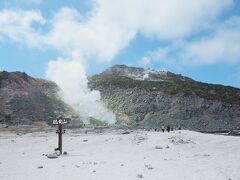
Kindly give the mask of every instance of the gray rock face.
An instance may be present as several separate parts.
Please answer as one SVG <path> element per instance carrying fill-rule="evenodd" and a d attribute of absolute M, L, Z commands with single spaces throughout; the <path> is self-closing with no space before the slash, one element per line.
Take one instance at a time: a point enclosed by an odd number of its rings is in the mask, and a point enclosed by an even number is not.
<path fill-rule="evenodd" d="M 35 121 L 44 121 L 49 122 L 53 119 L 60 115 L 58 113 L 65 113 L 71 109 L 58 97 L 57 92 L 59 90 L 56 84 L 52 82 L 44 80 L 39 79 L 35 79 L 31 77 L 24 73 L 18 72 L 9 73 L 9 72 L 4 71 L 0 73 L 0 121 L 9 124 L 17 124 L 15 123 L 24 124 L 30 124 Z"/>
<path fill-rule="evenodd" d="M 127 124 L 134 127 L 158 127 L 163 123 L 172 127 L 177 128 L 179 127 L 193 130 L 210 131 L 214 131 L 236 129 L 240 129 L 240 90 L 236 88 L 197 82 L 189 78 L 167 72 L 150 71 L 155 73 L 154 79 L 141 79 L 140 77 L 144 74 L 144 70 L 140 68 L 134 68 L 123 66 L 115 66 L 105 72 L 90 78 L 89 86 L 100 91 L 102 96 L 102 101 L 117 114 L 118 123 L 123 124 Z"/>

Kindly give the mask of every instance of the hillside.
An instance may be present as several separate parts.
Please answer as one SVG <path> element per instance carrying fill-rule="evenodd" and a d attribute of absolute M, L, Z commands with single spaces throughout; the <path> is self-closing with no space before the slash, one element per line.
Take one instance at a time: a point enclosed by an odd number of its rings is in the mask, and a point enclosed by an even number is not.
<path fill-rule="evenodd" d="M 173 127 L 180 127 L 194 130 L 209 131 L 227 130 L 240 128 L 240 89 L 221 85 L 217 85 L 198 82 L 186 77 L 169 72 L 150 70 L 145 70 L 141 68 L 129 67 L 122 65 L 116 65 L 102 73 L 91 77 L 89 83 L 90 88 L 95 89 L 100 91 L 102 96 L 102 101 L 117 114 L 119 124 L 126 124 L 135 127 L 158 127 L 162 123 L 169 124 Z"/>
<path fill-rule="evenodd" d="M 20 72 L 13 72 L 11 73 L 4 71 L 0 73 L 0 121 L 9 124 L 30 124 L 36 121 L 42 121 L 49 122 L 53 119 L 57 117 L 61 113 L 65 113 L 70 110 L 67 106 L 57 95 L 58 88 L 56 84 L 52 82 L 40 79 L 36 79 L 31 77 L 24 73 Z"/>

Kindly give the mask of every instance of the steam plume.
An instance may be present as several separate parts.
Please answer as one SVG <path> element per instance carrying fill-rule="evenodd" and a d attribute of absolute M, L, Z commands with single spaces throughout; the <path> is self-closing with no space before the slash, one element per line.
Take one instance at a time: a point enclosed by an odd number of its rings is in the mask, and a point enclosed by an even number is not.
<path fill-rule="evenodd" d="M 64 100 L 74 108 L 79 114 L 82 119 L 86 121 L 90 117 L 103 121 L 110 123 L 115 123 L 115 115 L 104 107 L 104 106 L 100 101 L 101 95 L 100 97 L 100 92 L 95 90 L 91 91 L 88 87 L 88 81 L 84 66 L 82 65 L 80 61 L 75 60 L 71 60 L 57 59 L 59 60 L 49 62 L 46 72 L 47 78 L 51 80 L 56 82 L 60 87 L 62 89 L 61 94 Z"/>

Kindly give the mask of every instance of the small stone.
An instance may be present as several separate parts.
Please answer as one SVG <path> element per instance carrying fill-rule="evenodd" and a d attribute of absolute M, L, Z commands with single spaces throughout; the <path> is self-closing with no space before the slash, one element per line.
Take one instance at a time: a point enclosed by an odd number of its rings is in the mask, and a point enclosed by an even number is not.
<path fill-rule="evenodd" d="M 166 148 L 169 149 L 170 148 L 167 144 Z"/>
<path fill-rule="evenodd" d="M 50 159 L 55 159 L 59 157 L 55 154 L 49 154 L 46 156 Z"/>
<path fill-rule="evenodd" d="M 95 173 L 97 171 L 95 170 L 91 171 Z"/>
<path fill-rule="evenodd" d="M 63 155 L 67 155 L 67 153 L 68 152 L 64 151 Z"/>
<path fill-rule="evenodd" d="M 39 169 L 43 168 L 43 166 L 38 166 L 38 170 Z"/>
<path fill-rule="evenodd" d="M 138 174 L 137 177 L 138 178 L 143 178 L 143 175 L 142 174 Z"/>
<path fill-rule="evenodd" d="M 124 166 L 124 164 L 121 164 L 121 166 Z"/>
<path fill-rule="evenodd" d="M 205 154 L 202 156 L 208 157 L 211 155 L 209 154 Z"/>
<path fill-rule="evenodd" d="M 75 167 L 80 168 L 80 166 L 79 165 L 75 165 Z"/>
<path fill-rule="evenodd" d="M 62 153 L 58 150 L 55 150 L 55 152 L 53 154 L 57 156 L 60 156 L 61 154 Z"/>
<path fill-rule="evenodd" d="M 164 149 L 160 146 L 155 146 L 155 149 Z"/>
<path fill-rule="evenodd" d="M 89 140 L 84 139 L 86 140 L 83 140 L 83 142 L 87 142 Z"/>
<path fill-rule="evenodd" d="M 148 164 L 150 165 L 145 165 L 146 168 L 150 170 L 154 169 L 153 168 L 152 165 Z"/>

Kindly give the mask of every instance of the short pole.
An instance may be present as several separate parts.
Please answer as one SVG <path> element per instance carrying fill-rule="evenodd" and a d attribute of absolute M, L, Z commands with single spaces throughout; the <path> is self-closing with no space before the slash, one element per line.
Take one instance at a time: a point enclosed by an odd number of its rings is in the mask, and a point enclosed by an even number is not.
<path fill-rule="evenodd" d="M 60 117 L 56 119 L 58 120 L 53 120 L 53 124 L 56 125 L 58 125 L 58 130 L 56 132 L 58 135 L 58 148 L 54 149 L 57 150 L 59 150 L 61 155 L 62 153 L 62 134 L 66 133 L 65 132 L 65 130 L 63 130 L 63 125 L 68 123 L 68 121 L 72 120 L 69 118 L 64 118 L 60 116 Z"/>
<path fill-rule="evenodd" d="M 62 124 L 59 124 L 58 127 L 59 128 L 58 135 L 58 148 L 60 152 L 61 155 L 62 153 Z"/>

